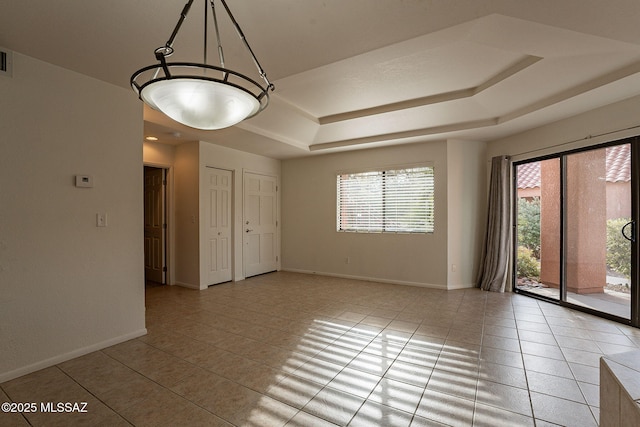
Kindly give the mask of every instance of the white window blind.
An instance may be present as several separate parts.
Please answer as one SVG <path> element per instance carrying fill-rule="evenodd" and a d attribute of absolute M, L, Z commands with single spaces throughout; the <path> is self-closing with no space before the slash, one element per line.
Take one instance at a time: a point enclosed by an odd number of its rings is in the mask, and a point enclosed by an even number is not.
<path fill-rule="evenodd" d="M 420 167 L 416 168 L 379 171 L 360 173 L 341 174 L 337 176 L 337 231 L 374 232 L 428 233 L 434 231 L 434 175 L 432 167 Z"/>

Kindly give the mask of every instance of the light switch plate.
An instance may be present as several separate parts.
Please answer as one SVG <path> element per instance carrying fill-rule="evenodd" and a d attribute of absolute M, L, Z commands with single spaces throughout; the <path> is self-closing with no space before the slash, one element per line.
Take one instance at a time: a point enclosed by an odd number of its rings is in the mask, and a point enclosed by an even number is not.
<path fill-rule="evenodd" d="M 96 216 L 96 226 L 99 227 L 107 227 L 107 214 L 105 213 L 97 213 Z"/>

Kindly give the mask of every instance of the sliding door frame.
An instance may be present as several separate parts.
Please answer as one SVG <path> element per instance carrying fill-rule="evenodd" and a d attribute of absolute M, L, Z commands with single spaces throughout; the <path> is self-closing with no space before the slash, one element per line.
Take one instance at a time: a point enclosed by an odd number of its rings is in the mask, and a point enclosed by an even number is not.
<path fill-rule="evenodd" d="M 640 296 L 638 279 L 640 275 L 639 229 L 640 211 L 640 136 L 635 136 L 605 143 L 514 162 L 512 166 L 512 201 L 514 205 L 512 220 L 512 291 L 521 294 L 618 322 L 640 328 Z M 567 223 L 566 215 L 567 209 L 567 157 L 570 155 L 625 144 L 631 144 L 631 221 L 633 221 L 633 235 L 634 239 L 631 243 L 631 286 L 630 293 L 631 314 L 629 319 L 568 302 L 566 285 L 567 281 L 567 270 L 566 266 L 567 254 L 567 241 L 566 237 Z M 558 158 L 560 162 L 560 216 L 559 220 L 560 234 L 560 269 L 559 274 L 560 282 L 558 299 L 534 293 L 517 287 L 518 218 L 517 205 L 518 196 L 517 175 L 517 167 L 524 164 L 543 161 Z"/>
<path fill-rule="evenodd" d="M 634 221 L 633 228 L 633 234 L 634 240 L 631 245 L 631 326 L 640 327 L 640 284 L 638 280 L 640 277 L 640 254 L 639 250 L 640 244 L 639 240 L 640 202 L 640 137 L 634 137 L 628 139 L 631 145 L 631 220 Z"/>

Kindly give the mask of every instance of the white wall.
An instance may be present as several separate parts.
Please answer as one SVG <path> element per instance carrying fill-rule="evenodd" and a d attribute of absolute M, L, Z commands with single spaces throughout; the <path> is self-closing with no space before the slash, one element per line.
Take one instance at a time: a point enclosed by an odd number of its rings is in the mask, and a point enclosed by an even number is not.
<path fill-rule="evenodd" d="M 448 231 L 448 279 L 447 288 L 452 289 L 474 287 L 479 266 L 486 225 L 486 187 L 485 183 L 486 167 L 485 156 L 486 144 L 482 142 L 470 141 L 448 140 L 447 145 L 447 173 Z"/>
<path fill-rule="evenodd" d="M 145 333 L 144 316 L 142 169 L 142 105 L 131 91 L 98 81 L 14 52 L 13 78 L 0 76 L 0 249 L 0 382 Z M 94 188 L 76 188 L 73 181 L 76 174 L 93 175 Z M 96 227 L 96 213 L 107 213 L 108 227 Z"/>
<path fill-rule="evenodd" d="M 143 160 L 145 165 L 168 168 L 174 165 L 176 153 L 176 146 L 154 142 L 143 142 Z"/>
<path fill-rule="evenodd" d="M 200 288 L 199 268 L 199 141 L 179 145 L 176 150 L 174 167 L 175 233 L 174 245 L 175 249 L 175 283 L 182 286 L 198 289 Z"/>
<path fill-rule="evenodd" d="M 428 143 L 374 149 L 287 160 L 282 163 L 282 268 L 286 270 L 308 272 L 396 283 L 447 288 L 447 142 Z M 402 166 L 423 162 L 433 162 L 435 175 L 435 231 L 431 234 L 382 234 L 344 233 L 336 231 L 336 176 L 341 171 L 359 171 L 372 168 Z"/>

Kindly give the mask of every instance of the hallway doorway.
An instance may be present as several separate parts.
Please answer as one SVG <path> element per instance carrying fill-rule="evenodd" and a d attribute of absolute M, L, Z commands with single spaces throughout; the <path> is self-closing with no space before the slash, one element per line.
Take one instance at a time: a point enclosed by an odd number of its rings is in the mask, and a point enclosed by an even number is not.
<path fill-rule="evenodd" d="M 166 173 L 166 169 L 148 166 L 144 166 L 144 252 L 145 286 L 150 287 L 163 285 L 167 283 L 167 265 L 166 261 L 167 245 Z"/>

